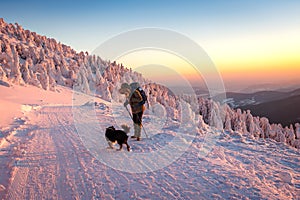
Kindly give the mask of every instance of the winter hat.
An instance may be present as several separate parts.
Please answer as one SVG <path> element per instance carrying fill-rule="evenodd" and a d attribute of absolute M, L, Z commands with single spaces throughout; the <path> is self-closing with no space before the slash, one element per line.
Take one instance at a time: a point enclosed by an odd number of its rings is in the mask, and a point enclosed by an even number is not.
<path fill-rule="evenodd" d="M 130 84 L 130 86 L 133 91 L 140 87 L 140 84 L 138 82 L 134 82 Z"/>
<path fill-rule="evenodd" d="M 123 94 L 127 94 L 125 93 L 130 94 L 131 90 L 131 88 L 129 84 L 125 83 L 124 82 L 121 86 L 120 90 L 119 88 L 119 93 Z"/>

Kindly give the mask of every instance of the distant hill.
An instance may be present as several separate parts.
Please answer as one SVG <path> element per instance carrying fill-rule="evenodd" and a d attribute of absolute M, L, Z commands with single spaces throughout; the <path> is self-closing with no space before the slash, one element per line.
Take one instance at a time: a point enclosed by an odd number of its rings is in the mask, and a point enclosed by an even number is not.
<path fill-rule="evenodd" d="M 293 96 L 300 95 L 300 88 L 295 90 L 294 90 L 290 92 L 290 96 Z"/>
<path fill-rule="evenodd" d="M 259 84 L 248 86 L 248 87 L 244 89 L 239 91 L 239 93 L 253 93 L 263 91 L 274 91 L 285 92 L 289 92 L 298 88 L 299 88 L 299 80 L 289 80 L 291 81 L 280 83 L 271 83 Z"/>
<path fill-rule="evenodd" d="M 271 123 L 280 123 L 284 126 L 288 126 L 295 123 L 300 122 L 300 95 L 294 95 L 283 99 L 277 100 L 263 103 L 256 105 L 250 105 L 239 107 L 243 110 L 251 110 L 251 113 L 255 116 L 264 116 L 268 118 Z M 299 92 L 300 92 L 300 90 L 296 90 L 295 94 Z"/>
<path fill-rule="evenodd" d="M 238 107 L 247 105 L 251 104 L 258 104 L 270 101 L 282 99 L 287 97 L 289 94 L 284 92 L 270 91 L 259 91 L 261 92 L 249 93 L 251 94 L 242 93 L 238 93 L 230 92 L 226 93 L 226 98 L 231 100 L 227 103 L 231 104 L 232 107 Z"/>
<path fill-rule="evenodd" d="M 268 118 L 271 123 L 280 123 L 285 126 L 296 123 L 296 122 L 300 122 L 300 88 L 298 89 L 286 92 L 278 91 L 263 91 L 252 93 L 246 93 L 226 92 L 226 98 L 225 102 L 232 108 L 240 108 L 243 110 L 250 110 L 254 116 L 263 116 Z"/>
<path fill-rule="evenodd" d="M 263 103 L 279 100 L 298 95 L 300 95 L 300 88 L 295 90 L 287 92 L 277 91 L 261 91 L 253 93 L 247 93 L 227 92 L 226 94 L 226 98 L 225 102 L 229 104 L 232 108 L 237 108 L 250 105 L 257 105 Z"/>

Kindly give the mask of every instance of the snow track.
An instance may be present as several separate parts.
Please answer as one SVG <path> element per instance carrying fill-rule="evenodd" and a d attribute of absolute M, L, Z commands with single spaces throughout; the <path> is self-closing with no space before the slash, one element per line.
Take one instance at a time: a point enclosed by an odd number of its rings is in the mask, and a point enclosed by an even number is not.
<path fill-rule="evenodd" d="M 74 126 L 72 108 L 67 106 L 54 106 L 43 108 L 32 115 L 29 123 L 35 124 L 34 128 L 25 129 L 23 139 L 18 143 L 17 148 L 12 153 L 11 169 L 8 183 L 0 183 L 5 188 L 3 195 L 0 199 L 113 199 L 245 199 L 300 199 L 300 162 L 299 151 L 286 145 L 264 140 L 256 141 L 237 135 L 232 135 L 225 133 L 221 133 L 212 151 L 205 157 L 199 157 L 199 153 L 203 139 L 200 135 L 195 138 L 191 146 L 180 158 L 164 168 L 153 172 L 141 173 L 129 173 L 116 170 L 105 165 L 93 157 L 83 144 Z M 175 130 L 166 128 L 164 133 L 154 135 L 154 140 L 143 140 L 139 142 L 129 141 L 131 146 L 138 151 L 152 151 L 158 149 L 174 136 L 170 133 Z M 109 124 L 113 121 L 107 113 L 101 119 L 101 125 Z M 115 153 L 129 153 L 124 151 Z"/>

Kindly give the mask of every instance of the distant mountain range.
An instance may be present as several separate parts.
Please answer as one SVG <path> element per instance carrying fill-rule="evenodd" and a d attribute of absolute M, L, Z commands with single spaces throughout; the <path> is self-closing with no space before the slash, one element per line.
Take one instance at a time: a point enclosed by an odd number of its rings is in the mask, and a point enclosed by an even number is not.
<path fill-rule="evenodd" d="M 257 84 L 251 85 L 239 91 L 236 92 L 240 93 L 251 93 L 269 91 L 288 92 L 299 88 L 299 80 L 292 80 L 288 81 L 275 83 L 273 83 Z"/>
<path fill-rule="evenodd" d="M 250 105 L 242 106 L 241 109 L 244 110 L 251 110 L 251 113 L 255 116 L 264 116 L 268 118 L 271 123 L 280 123 L 284 126 L 288 126 L 291 124 L 299 123 L 300 121 L 300 95 L 295 95 L 297 96 L 291 96 L 283 99 L 272 101 L 262 103 L 255 105 Z"/>
<path fill-rule="evenodd" d="M 261 91 L 253 93 L 247 93 L 227 92 L 226 94 L 226 98 L 225 102 L 229 104 L 230 106 L 234 108 L 241 107 L 249 105 L 256 105 L 267 102 L 284 99 L 290 97 L 298 95 L 300 95 L 300 88 L 298 89 L 287 92 L 277 91 Z"/>
<path fill-rule="evenodd" d="M 226 98 L 225 102 L 233 108 L 240 108 L 243 110 L 250 110 L 254 116 L 263 116 L 268 118 L 271 123 L 281 123 L 284 127 L 295 123 L 300 122 L 300 88 L 295 90 L 287 92 L 277 91 L 263 91 L 252 93 L 240 93 L 230 92 L 226 93 Z"/>

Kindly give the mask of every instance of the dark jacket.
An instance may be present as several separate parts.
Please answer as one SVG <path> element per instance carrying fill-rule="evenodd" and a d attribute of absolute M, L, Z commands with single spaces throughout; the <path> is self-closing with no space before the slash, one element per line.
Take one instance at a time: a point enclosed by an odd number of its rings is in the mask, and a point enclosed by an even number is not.
<path fill-rule="evenodd" d="M 143 99 L 139 91 L 137 90 L 135 90 L 132 94 L 129 100 L 129 104 L 130 104 L 133 115 L 134 114 L 142 112 L 145 110 L 145 107 L 143 103 L 142 105 Z"/>

